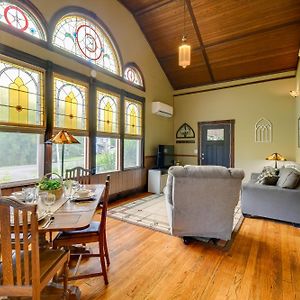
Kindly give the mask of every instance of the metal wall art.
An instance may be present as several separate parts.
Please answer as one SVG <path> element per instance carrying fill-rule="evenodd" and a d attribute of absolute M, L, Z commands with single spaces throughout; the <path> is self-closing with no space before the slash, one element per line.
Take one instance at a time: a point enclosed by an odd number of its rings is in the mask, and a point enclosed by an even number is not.
<path fill-rule="evenodd" d="M 268 120 L 264 118 L 261 118 L 255 125 L 255 142 L 262 143 L 271 143 L 272 141 L 272 127 L 273 127 L 272 123 Z"/>

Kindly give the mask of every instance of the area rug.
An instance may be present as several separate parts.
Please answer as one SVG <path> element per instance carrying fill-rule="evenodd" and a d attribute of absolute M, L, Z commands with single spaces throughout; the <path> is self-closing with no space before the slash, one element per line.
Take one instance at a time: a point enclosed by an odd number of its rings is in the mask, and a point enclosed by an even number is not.
<path fill-rule="evenodd" d="M 170 228 L 167 217 L 167 213 L 165 205 L 165 200 L 164 195 L 153 194 L 153 195 L 148 196 L 123 205 L 119 206 L 113 208 L 108 211 L 108 216 L 113 218 L 137 225 L 145 227 L 168 234 L 170 234 Z M 235 209 L 234 215 L 233 230 L 233 236 L 235 232 L 237 232 L 243 220 L 243 218 L 240 207 L 240 201 Z M 201 238 L 201 242 L 211 242 L 211 239 Z"/>

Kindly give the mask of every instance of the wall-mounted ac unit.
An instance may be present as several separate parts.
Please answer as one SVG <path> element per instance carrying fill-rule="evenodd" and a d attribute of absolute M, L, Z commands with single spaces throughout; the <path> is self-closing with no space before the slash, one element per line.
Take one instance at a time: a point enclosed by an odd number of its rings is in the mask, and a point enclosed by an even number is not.
<path fill-rule="evenodd" d="M 172 117 L 173 115 L 173 107 L 164 103 L 160 102 L 152 102 L 152 113 L 155 114 L 165 117 Z"/>

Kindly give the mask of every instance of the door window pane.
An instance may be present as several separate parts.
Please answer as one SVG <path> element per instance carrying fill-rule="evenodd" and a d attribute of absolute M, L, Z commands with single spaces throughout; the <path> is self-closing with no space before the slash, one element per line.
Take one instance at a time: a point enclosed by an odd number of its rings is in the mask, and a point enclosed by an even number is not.
<path fill-rule="evenodd" d="M 140 167 L 141 165 L 141 140 L 131 139 L 125 139 L 124 142 L 124 167 L 125 169 L 128 168 Z"/>
<path fill-rule="evenodd" d="M 0 132 L 0 184 L 5 183 L 29 180 L 37 179 L 42 175 L 43 155 L 43 145 L 40 134 L 19 133 L 9 132 Z"/>
<path fill-rule="evenodd" d="M 224 141 L 224 129 L 208 129 L 207 132 L 207 141 Z"/>
<path fill-rule="evenodd" d="M 81 167 L 86 168 L 87 148 L 87 137 L 75 136 L 75 137 L 81 144 L 64 144 L 64 170 L 69 169 L 80 166 Z M 62 148 L 62 144 L 52 144 L 52 172 L 55 172 L 61 175 L 61 166 Z"/>
<path fill-rule="evenodd" d="M 118 163 L 119 151 L 119 139 L 113 138 L 109 138 L 97 137 L 96 142 L 96 173 L 101 173 L 111 171 L 115 171 L 119 169 Z"/>

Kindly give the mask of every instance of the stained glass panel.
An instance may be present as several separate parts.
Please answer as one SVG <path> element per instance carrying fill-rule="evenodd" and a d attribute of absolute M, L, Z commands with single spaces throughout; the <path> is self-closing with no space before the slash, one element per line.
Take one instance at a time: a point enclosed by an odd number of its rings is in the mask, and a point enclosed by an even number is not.
<path fill-rule="evenodd" d="M 127 99 L 125 101 L 125 134 L 133 135 L 137 135 L 138 136 L 142 135 L 142 105 L 138 102 Z"/>
<path fill-rule="evenodd" d="M 43 110 L 44 108 L 43 85 L 43 76 L 42 72 L 28 68 L 23 67 L 0 59 L 0 123 L 4 124 L 24 126 L 28 125 L 31 126 L 44 126 Z"/>
<path fill-rule="evenodd" d="M 87 130 L 86 104 L 87 92 L 87 87 L 67 81 L 57 77 L 54 77 L 54 89 L 55 87 L 54 96 L 54 126 L 57 128 L 61 128 L 81 130 Z"/>
<path fill-rule="evenodd" d="M 58 47 L 67 51 L 87 61 L 120 76 L 120 68 L 118 55 L 107 33 L 101 28 L 87 19 L 81 16 L 74 16 L 70 15 L 62 18 L 57 24 L 53 36 L 53 44 Z"/>
<path fill-rule="evenodd" d="M 97 93 L 97 131 L 108 133 L 119 133 L 119 107 L 120 99 L 117 95 L 107 92 L 103 90 L 98 90 Z"/>
<path fill-rule="evenodd" d="M 42 26 L 38 20 L 38 19 L 33 13 L 18 6 L 12 1 L 0 1 L 0 22 L 4 23 L 20 31 L 30 35 L 38 39 L 46 40 L 46 36 Z"/>
<path fill-rule="evenodd" d="M 140 73 L 136 68 L 132 66 L 129 66 L 125 69 L 124 74 L 124 79 L 136 85 L 143 87 L 143 82 L 142 77 Z"/>

